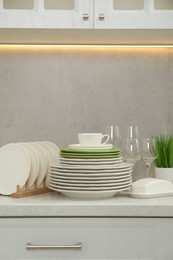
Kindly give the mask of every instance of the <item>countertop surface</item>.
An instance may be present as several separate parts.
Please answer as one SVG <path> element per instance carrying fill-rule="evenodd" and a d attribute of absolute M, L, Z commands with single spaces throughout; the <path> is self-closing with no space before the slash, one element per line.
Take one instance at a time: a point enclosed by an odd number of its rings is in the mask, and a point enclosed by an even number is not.
<path fill-rule="evenodd" d="M 94 200 L 77 200 L 66 197 L 56 192 L 47 192 L 49 193 L 22 198 L 13 198 L 9 196 L 0 196 L 0 217 L 173 217 L 173 196 L 168 197 L 156 198 L 142 199 L 129 197 L 129 196 L 124 194 L 120 194 L 108 199 Z"/>

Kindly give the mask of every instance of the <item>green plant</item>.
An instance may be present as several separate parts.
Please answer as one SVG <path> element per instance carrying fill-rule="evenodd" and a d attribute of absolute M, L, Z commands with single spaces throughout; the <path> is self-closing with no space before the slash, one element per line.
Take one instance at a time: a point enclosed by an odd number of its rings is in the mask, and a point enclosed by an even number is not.
<path fill-rule="evenodd" d="M 156 167 L 163 168 L 173 168 L 173 135 L 168 135 L 166 136 L 161 134 L 158 136 L 153 137 L 154 142 L 153 143 L 153 153 L 154 153 L 156 157 L 155 162 Z"/>

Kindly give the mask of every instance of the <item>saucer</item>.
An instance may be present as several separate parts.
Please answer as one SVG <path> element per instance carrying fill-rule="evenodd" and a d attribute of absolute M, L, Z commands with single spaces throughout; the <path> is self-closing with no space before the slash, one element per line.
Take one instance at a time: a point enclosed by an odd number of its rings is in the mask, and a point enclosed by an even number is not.
<path fill-rule="evenodd" d="M 113 145 L 111 144 L 106 144 L 94 146 L 83 146 L 79 144 L 71 144 L 67 146 L 72 149 L 87 150 L 103 149 L 109 149 L 113 148 Z"/>

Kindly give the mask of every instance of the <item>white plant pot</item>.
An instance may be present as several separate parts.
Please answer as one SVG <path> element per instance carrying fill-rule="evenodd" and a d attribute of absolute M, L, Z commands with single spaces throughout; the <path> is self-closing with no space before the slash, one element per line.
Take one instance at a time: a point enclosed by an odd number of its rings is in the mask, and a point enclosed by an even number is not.
<path fill-rule="evenodd" d="M 161 179 L 169 181 L 172 183 L 173 183 L 173 168 L 161 168 L 155 167 L 155 177 Z"/>

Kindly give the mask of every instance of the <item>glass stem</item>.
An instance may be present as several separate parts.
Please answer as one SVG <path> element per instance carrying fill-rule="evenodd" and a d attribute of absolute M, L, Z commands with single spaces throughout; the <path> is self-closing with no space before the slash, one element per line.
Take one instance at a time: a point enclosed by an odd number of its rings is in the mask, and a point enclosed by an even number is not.
<path fill-rule="evenodd" d="M 146 164 L 147 168 L 147 177 L 149 177 L 149 172 L 150 164 Z"/>

